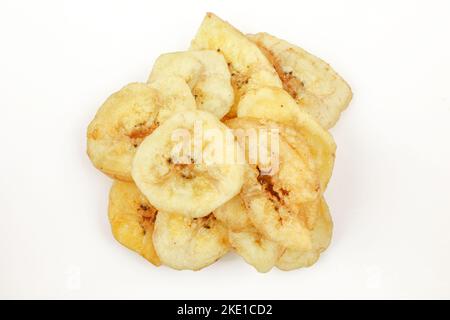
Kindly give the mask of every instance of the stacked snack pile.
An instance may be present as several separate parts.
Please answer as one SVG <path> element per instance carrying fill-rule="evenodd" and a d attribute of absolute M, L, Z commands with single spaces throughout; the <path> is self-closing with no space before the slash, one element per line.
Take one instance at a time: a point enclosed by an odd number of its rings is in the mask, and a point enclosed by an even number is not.
<path fill-rule="evenodd" d="M 100 108 L 88 128 L 87 138 L 88 154 L 94 166 L 115 180 L 110 192 L 109 217 L 114 237 L 123 245 L 137 252 L 156 266 L 163 264 L 176 269 L 198 270 L 211 264 L 232 250 L 260 272 L 266 272 L 275 266 L 283 271 L 313 265 L 330 243 L 332 232 L 332 220 L 323 195 L 332 174 L 336 148 L 333 138 L 327 130 L 334 125 L 352 98 L 351 88 L 328 64 L 300 48 L 265 33 L 245 35 L 213 14 L 207 13 L 188 51 L 163 54 L 157 59 L 146 83 L 130 83 L 109 97 Z"/>

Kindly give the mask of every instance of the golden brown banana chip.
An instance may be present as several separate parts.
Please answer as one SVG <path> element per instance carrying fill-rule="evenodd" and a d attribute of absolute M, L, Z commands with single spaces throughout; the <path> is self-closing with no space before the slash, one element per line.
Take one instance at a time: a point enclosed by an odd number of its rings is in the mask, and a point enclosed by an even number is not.
<path fill-rule="evenodd" d="M 331 128 L 338 120 L 342 111 L 346 109 L 352 98 L 352 92 L 349 86 L 327 63 L 304 50 L 283 40 L 277 38 L 266 33 L 260 33 L 247 36 L 258 45 L 266 55 L 273 65 L 283 83 L 283 87 L 297 102 L 301 108 L 312 116 L 326 129 Z"/>
<path fill-rule="evenodd" d="M 304 250 L 286 249 L 277 262 L 276 265 L 279 269 L 286 271 L 304 267 L 308 267 L 314 264 L 319 258 L 321 253 L 328 247 L 331 240 L 333 225 L 330 213 L 326 201 L 322 198 L 320 202 L 320 214 L 314 227 L 311 233 L 312 239 L 312 246 L 310 250 Z"/>
<path fill-rule="evenodd" d="M 212 13 L 207 13 L 196 35 L 191 44 L 191 49 L 198 50 L 215 50 L 223 54 L 230 68 L 232 84 L 235 89 L 235 101 L 238 102 L 240 98 L 249 90 L 267 86 L 282 87 L 282 83 L 273 67 L 265 56 L 257 46 L 238 30 Z M 235 117 L 236 113 L 236 103 L 229 112 L 228 118 Z"/>
<path fill-rule="evenodd" d="M 117 241 L 126 247 L 138 253 L 153 264 L 158 267 L 161 263 L 154 248 L 152 238 L 154 227 L 154 223 L 157 212 L 149 203 L 136 187 L 134 183 L 115 181 L 110 191 L 109 202 L 109 209 L 108 214 L 113 234 Z"/>
<path fill-rule="evenodd" d="M 87 138 L 87 152 L 94 166 L 112 178 L 124 181 L 132 181 L 131 174 L 131 163 L 137 148 L 145 137 L 147 136 L 170 116 L 175 113 L 182 110 L 192 110 L 196 109 L 195 99 L 185 81 L 176 77 L 168 77 L 148 84 L 140 83 L 131 83 L 112 95 L 105 101 L 88 127 Z"/>

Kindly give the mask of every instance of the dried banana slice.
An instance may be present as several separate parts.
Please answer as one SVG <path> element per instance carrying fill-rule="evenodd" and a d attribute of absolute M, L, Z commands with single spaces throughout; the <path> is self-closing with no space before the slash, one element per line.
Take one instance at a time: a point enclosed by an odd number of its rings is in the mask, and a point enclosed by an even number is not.
<path fill-rule="evenodd" d="M 278 169 L 270 175 L 265 171 L 261 169 L 261 163 L 250 164 L 245 172 L 244 181 L 241 194 L 248 212 L 249 217 L 256 229 L 269 239 L 286 247 L 304 250 L 310 248 L 310 237 L 307 222 L 307 217 L 304 211 L 304 204 L 316 200 L 320 194 L 320 183 L 311 154 L 300 154 L 288 144 L 281 134 L 279 140 L 279 158 Z M 277 129 L 281 132 L 281 125 L 267 120 L 250 118 L 235 118 L 225 122 L 229 127 L 236 130 L 248 129 L 259 130 L 263 128 Z M 246 151 L 253 148 L 248 144 Z M 258 148 L 263 147 L 258 144 Z"/>
<path fill-rule="evenodd" d="M 188 86 L 181 78 L 169 77 L 154 82 L 150 85 L 142 83 L 131 83 L 109 97 L 98 111 L 95 117 L 88 127 L 87 136 L 87 152 L 94 166 L 112 178 L 124 181 L 132 181 L 131 174 L 131 164 L 135 153 L 142 140 L 171 115 L 179 111 L 196 109 L 195 101 Z"/>
<path fill-rule="evenodd" d="M 266 33 L 260 33 L 253 35 L 248 35 L 249 39 L 255 42 L 263 51 L 274 66 L 283 83 L 283 88 L 294 98 L 301 108 L 312 116 L 326 129 L 333 127 L 339 118 L 342 111 L 346 109 L 352 98 L 352 92 L 349 86 L 327 63 L 304 50 L 285 41 L 277 38 Z"/>
<path fill-rule="evenodd" d="M 110 191 L 109 200 L 109 207 L 108 214 L 113 234 L 117 241 L 126 247 L 138 253 L 154 265 L 159 266 L 161 263 L 154 248 L 152 238 L 154 227 L 154 223 L 157 212 L 140 192 L 134 183 L 115 181 Z"/>
<path fill-rule="evenodd" d="M 161 55 L 156 61 L 148 80 L 149 83 L 167 76 L 177 76 L 182 78 L 186 81 L 190 88 L 196 101 L 198 109 L 204 110 L 212 113 L 220 119 L 228 113 L 234 101 L 234 93 L 231 84 L 230 73 L 226 62 L 223 56 L 215 51 L 209 50 L 203 50 L 199 51 L 192 51 L 169 53 Z"/>
<path fill-rule="evenodd" d="M 191 44 L 191 49 L 198 50 L 215 50 L 223 54 L 230 68 L 232 85 L 235 89 L 235 101 L 238 102 L 240 98 L 249 90 L 267 86 L 282 87 L 282 83 L 273 67 L 265 56 L 257 46 L 238 30 L 212 13 L 207 13 L 196 35 Z M 228 118 L 235 117 L 236 113 L 236 103 L 229 113 Z"/>
<path fill-rule="evenodd" d="M 172 214 L 164 212 L 159 212 L 156 219 L 153 235 L 153 242 L 157 253 L 163 264 L 178 270 L 198 270 L 207 266 L 213 263 L 228 252 L 229 246 L 226 228 L 218 222 L 212 214 L 205 217 L 192 219 L 178 214 Z"/>
<path fill-rule="evenodd" d="M 228 235 L 230 243 L 233 248 L 246 262 L 254 267 L 258 272 L 268 272 L 273 268 L 283 251 L 283 247 L 261 235 L 253 225 L 248 217 L 247 210 L 239 194 L 213 212 L 217 219 L 223 223 L 228 229 Z"/>
<path fill-rule="evenodd" d="M 280 269 L 286 271 L 304 267 L 308 267 L 314 264 L 319 259 L 320 255 L 329 245 L 331 240 L 333 225 L 330 213 L 326 201 L 322 198 L 320 202 L 320 214 L 316 223 L 311 233 L 312 239 L 312 248 L 309 250 L 300 250 L 286 249 L 275 265 Z"/>
<path fill-rule="evenodd" d="M 239 147 L 229 129 L 214 116 L 208 112 L 197 110 L 177 113 L 165 122 L 143 141 L 136 153 L 133 163 L 132 174 L 134 181 L 150 202 L 154 206 L 159 210 L 171 213 L 178 213 L 193 218 L 204 217 L 240 192 L 243 181 L 244 165 L 238 163 L 238 157 Z"/>
<path fill-rule="evenodd" d="M 287 141 L 291 144 L 299 151 L 304 139 L 309 146 L 317 168 L 320 175 L 322 193 L 324 191 L 331 177 L 334 164 L 336 145 L 332 136 L 324 129 L 309 115 L 301 109 L 290 95 L 285 91 L 278 88 L 266 87 L 248 92 L 238 105 L 238 117 L 250 117 L 273 120 L 293 127 L 298 131 L 297 138 L 293 133 L 286 136 Z M 303 139 L 299 139 L 301 135 Z"/>

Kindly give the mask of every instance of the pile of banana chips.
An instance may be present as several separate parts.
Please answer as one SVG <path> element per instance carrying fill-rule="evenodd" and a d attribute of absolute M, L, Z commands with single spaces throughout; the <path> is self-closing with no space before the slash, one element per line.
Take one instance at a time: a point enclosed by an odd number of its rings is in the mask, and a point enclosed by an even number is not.
<path fill-rule="evenodd" d="M 331 242 L 332 222 L 324 194 L 333 169 L 336 145 L 329 131 L 353 97 L 350 87 L 327 63 L 300 48 L 266 33 L 246 35 L 212 13 L 207 13 L 188 51 L 162 54 L 155 62 L 147 81 L 131 83 L 111 95 L 98 110 L 87 131 L 87 152 L 94 166 L 114 180 L 109 196 L 108 214 L 114 237 L 126 247 L 140 254 L 155 266 L 165 265 L 175 269 L 199 270 L 218 260 L 230 251 L 234 251 L 259 272 L 266 272 L 275 267 L 286 270 L 312 266 Z"/>

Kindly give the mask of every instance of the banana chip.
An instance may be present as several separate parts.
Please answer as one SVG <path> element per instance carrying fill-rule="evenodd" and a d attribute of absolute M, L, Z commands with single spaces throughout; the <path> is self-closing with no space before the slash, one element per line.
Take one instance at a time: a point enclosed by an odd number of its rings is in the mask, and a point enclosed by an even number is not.
<path fill-rule="evenodd" d="M 299 249 L 309 249 L 311 244 L 304 204 L 316 200 L 320 194 L 320 184 L 311 155 L 305 154 L 301 155 L 287 143 L 281 134 L 279 140 L 279 159 L 277 171 L 270 174 L 261 169 L 261 163 L 250 164 L 245 172 L 244 181 L 241 193 L 242 198 L 248 211 L 249 218 L 257 229 L 267 238 L 285 247 Z M 229 127 L 236 130 L 243 129 L 252 129 L 273 128 L 281 131 L 279 124 L 262 119 L 242 118 L 235 118 L 225 122 Z M 252 146 L 245 146 L 247 152 Z M 258 148 L 264 147 L 258 144 Z"/>
<path fill-rule="evenodd" d="M 223 54 L 229 66 L 231 73 L 231 79 L 235 92 L 235 102 L 239 101 L 240 97 L 250 90 L 266 86 L 282 87 L 282 84 L 275 70 L 269 61 L 257 46 L 238 30 L 212 13 L 208 13 L 204 19 L 196 35 L 191 44 L 191 49 L 196 50 L 215 50 Z M 236 105 L 233 106 L 227 118 L 235 117 L 236 113 Z"/>
<path fill-rule="evenodd" d="M 133 178 L 139 188 L 157 210 L 172 213 L 178 213 L 193 218 L 203 217 L 211 213 L 215 209 L 239 193 L 243 182 L 243 175 L 244 167 L 235 161 L 239 147 L 233 138 L 227 127 L 211 114 L 203 111 L 198 110 L 177 113 L 159 127 L 143 141 L 136 153 L 133 164 L 132 173 Z M 231 135 L 231 140 L 223 141 L 227 134 Z M 196 136 L 201 131 L 205 134 Z"/>
<path fill-rule="evenodd" d="M 283 83 L 283 88 L 294 98 L 301 108 L 312 116 L 326 129 L 333 127 L 339 118 L 342 111 L 346 109 L 352 98 L 352 92 L 349 86 L 327 63 L 304 50 L 285 41 L 277 38 L 266 33 L 259 33 L 254 35 L 248 35 L 249 39 L 255 42 L 263 51 L 274 66 L 279 76 Z"/>
<path fill-rule="evenodd" d="M 94 166 L 112 178 L 124 181 L 132 181 L 131 172 L 132 161 L 137 148 L 144 138 L 148 135 L 171 115 L 179 111 L 196 109 L 195 101 L 187 84 L 181 78 L 171 77 L 156 81 L 150 85 L 142 83 L 131 83 L 109 97 L 98 111 L 94 119 L 88 127 L 87 140 L 87 152 Z"/>
<path fill-rule="evenodd" d="M 334 164 L 336 145 L 332 136 L 325 130 L 309 115 L 301 109 L 290 95 L 283 89 L 267 87 L 249 92 L 240 102 L 238 106 L 238 117 L 250 117 L 273 120 L 294 127 L 298 132 L 297 136 L 302 136 L 306 141 L 310 149 L 320 176 L 321 187 L 324 192 L 331 177 Z M 299 150 L 297 142 L 300 140 L 292 135 L 285 136 L 291 144 Z"/>
<path fill-rule="evenodd" d="M 153 234 L 153 242 L 157 253 L 163 264 L 178 270 L 198 270 L 207 266 L 213 263 L 228 252 L 229 246 L 226 228 L 218 222 L 212 214 L 202 218 L 191 219 L 182 215 L 159 212 L 156 218 L 155 226 Z"/>
<path fill-rule="evenodd" d="M 286 249 L 275 265 L 280 269 L 286 271 L 304 267 L 308 267 L 314 264 L 319 259 L 320 255 L 329 245 L 331 240 L 333 225 L 329 209 L 323 197 L 320 202 L 320 214 L 316 224 L 311 233 L 312 237 L 312 248 L 309 250 L 300 250 Z"/>
<path fill-rule="evenodd" d="M 268 239 L 258 232 L 251 222 L 248 216 L 247 210 L 240 196 L 238 195 L 217 209 L 213 212 L 214 216 L 228 228 L 228 235 L 230 243 L 233 248 L 246 262 L 254 267 L 258 272 L 269 272 L 275 265 L 284 249 L 278 244 Z"/>
<path fill-rule="evenodd" d="M 115 181 L 110 191 L 108 216 L 111 224 L 112 232 L 117 241 L 126 247 L 138 253 L 154 265 L 158 267 L 161 263 L 154 248 L 152 239 L 154 227 L 154 223 L 157 212 L 149 203 L 136 187 L 134 183 Z"/>
<path fill-rule="evenodd" d="M 228 113 L 234 101 L 234 93 L 231 84 L 230 73 L 226 62 L 223 56 L 215 51 L 206 50 L 200 51 L 192 51 L 169 53 L 161 55 L 156 61 L 148 80 L 149 83 L 168 76 L 177 76 L 183 78 L 189 86 L 195 98 L 198 109 L 208 111 L 217 116 L 219 119 Z"/>

